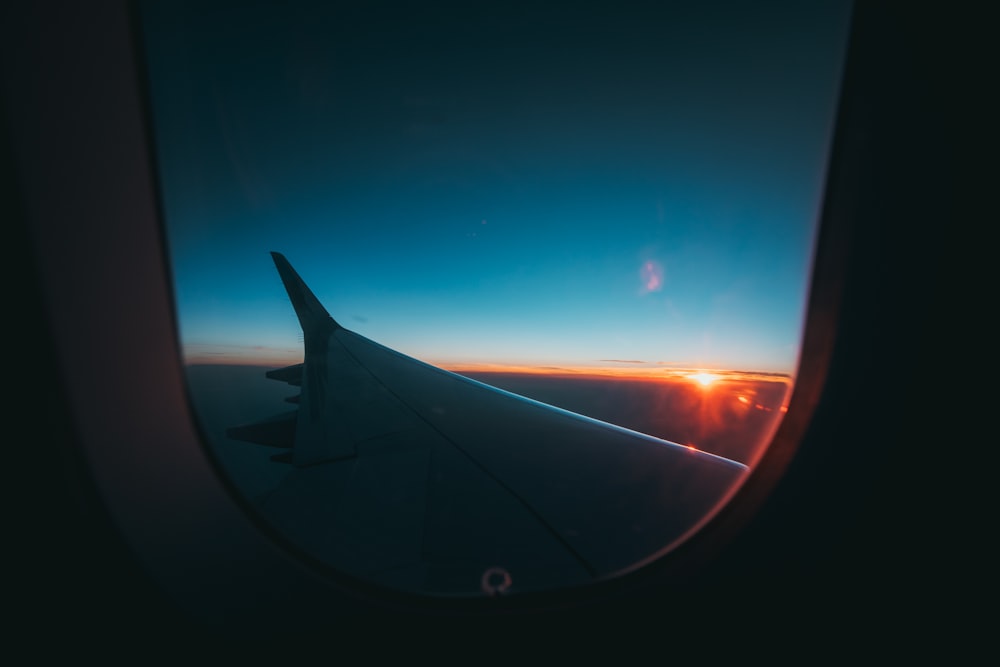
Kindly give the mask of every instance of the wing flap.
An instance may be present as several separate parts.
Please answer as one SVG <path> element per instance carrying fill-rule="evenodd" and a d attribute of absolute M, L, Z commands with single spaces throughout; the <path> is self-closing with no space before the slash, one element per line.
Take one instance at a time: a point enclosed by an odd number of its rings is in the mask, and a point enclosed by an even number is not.
<path fill-rule="evenodd" d="M 297 416 L 297 411 L 290 411 L 259 422 L 228 428 L 226 433 L 229 438 L 262 445 L 281 448 L 292 448 L 295 444 Z"/>
<path fill-rule="evenodd" d="M 301 386 L 304 369 L 304 364 L 301 363 L 282 368 L 268 371 L 264 374 L 268 379 L 272 379 L 285 382 L 293 386 Z"/>

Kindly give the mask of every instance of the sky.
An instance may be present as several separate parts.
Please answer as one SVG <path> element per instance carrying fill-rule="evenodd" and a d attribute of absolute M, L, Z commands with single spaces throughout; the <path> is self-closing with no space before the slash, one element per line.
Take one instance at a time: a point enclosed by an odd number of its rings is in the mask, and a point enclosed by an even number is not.
<path fill-rule="evenodd" d="M 187 362 L 291 364 L 302 360 L 302 334 L 268 252 L 282 252 L 341 325 L 393 349 L 445 367 L 665 370 L 684 367 L 794 374 L 842 66 L 850 2 L 660 3 L 399 3 L 140 2 L 165 229 L 183 351 Z"/>

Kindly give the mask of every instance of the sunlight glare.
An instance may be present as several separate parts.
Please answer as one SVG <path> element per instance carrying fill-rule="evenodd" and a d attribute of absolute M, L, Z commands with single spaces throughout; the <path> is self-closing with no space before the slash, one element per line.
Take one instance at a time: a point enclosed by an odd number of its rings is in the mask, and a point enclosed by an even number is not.
<path fill-rule="evenodd" d="M 689 377 L 700 384 L 704 387 L 708 387 L 716 381 L 720 379 L 720 375 L 706 372 L 700 372 L 689 375 Z"/>

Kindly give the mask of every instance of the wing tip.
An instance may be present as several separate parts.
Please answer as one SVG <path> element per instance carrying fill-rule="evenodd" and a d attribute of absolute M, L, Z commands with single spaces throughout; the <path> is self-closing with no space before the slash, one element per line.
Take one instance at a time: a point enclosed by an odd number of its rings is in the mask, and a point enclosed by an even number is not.
<path fill-rule="evenodd" d="M 332 317 L 283 254 L 276 251 L 270 251 L 270 254 L 304 331 L 308 334 L 318 325 L 320 329 L 324 329 L 326 324 L 332 325 L 333 329 L 342 328 L 338 322 Z"/>

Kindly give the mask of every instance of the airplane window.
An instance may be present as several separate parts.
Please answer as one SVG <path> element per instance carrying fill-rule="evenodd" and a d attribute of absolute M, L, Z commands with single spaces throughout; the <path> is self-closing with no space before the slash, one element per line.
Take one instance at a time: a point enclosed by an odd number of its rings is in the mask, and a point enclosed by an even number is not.
<path fill-rule="evenodd" d="M 707 522 L 753 470 L 780 421 L 795 379 L 810 269 L 850 11 L 850 2 L 680 3 L 451 3 L 199 2 L 139 2 L 167 244 L 190 400 L 214 462 L 251 512 L 292 550 L 313 563 L 391 589 L 446 596 L 500 595 L 581 585 L 615 576 L 661 557 Z"/>

